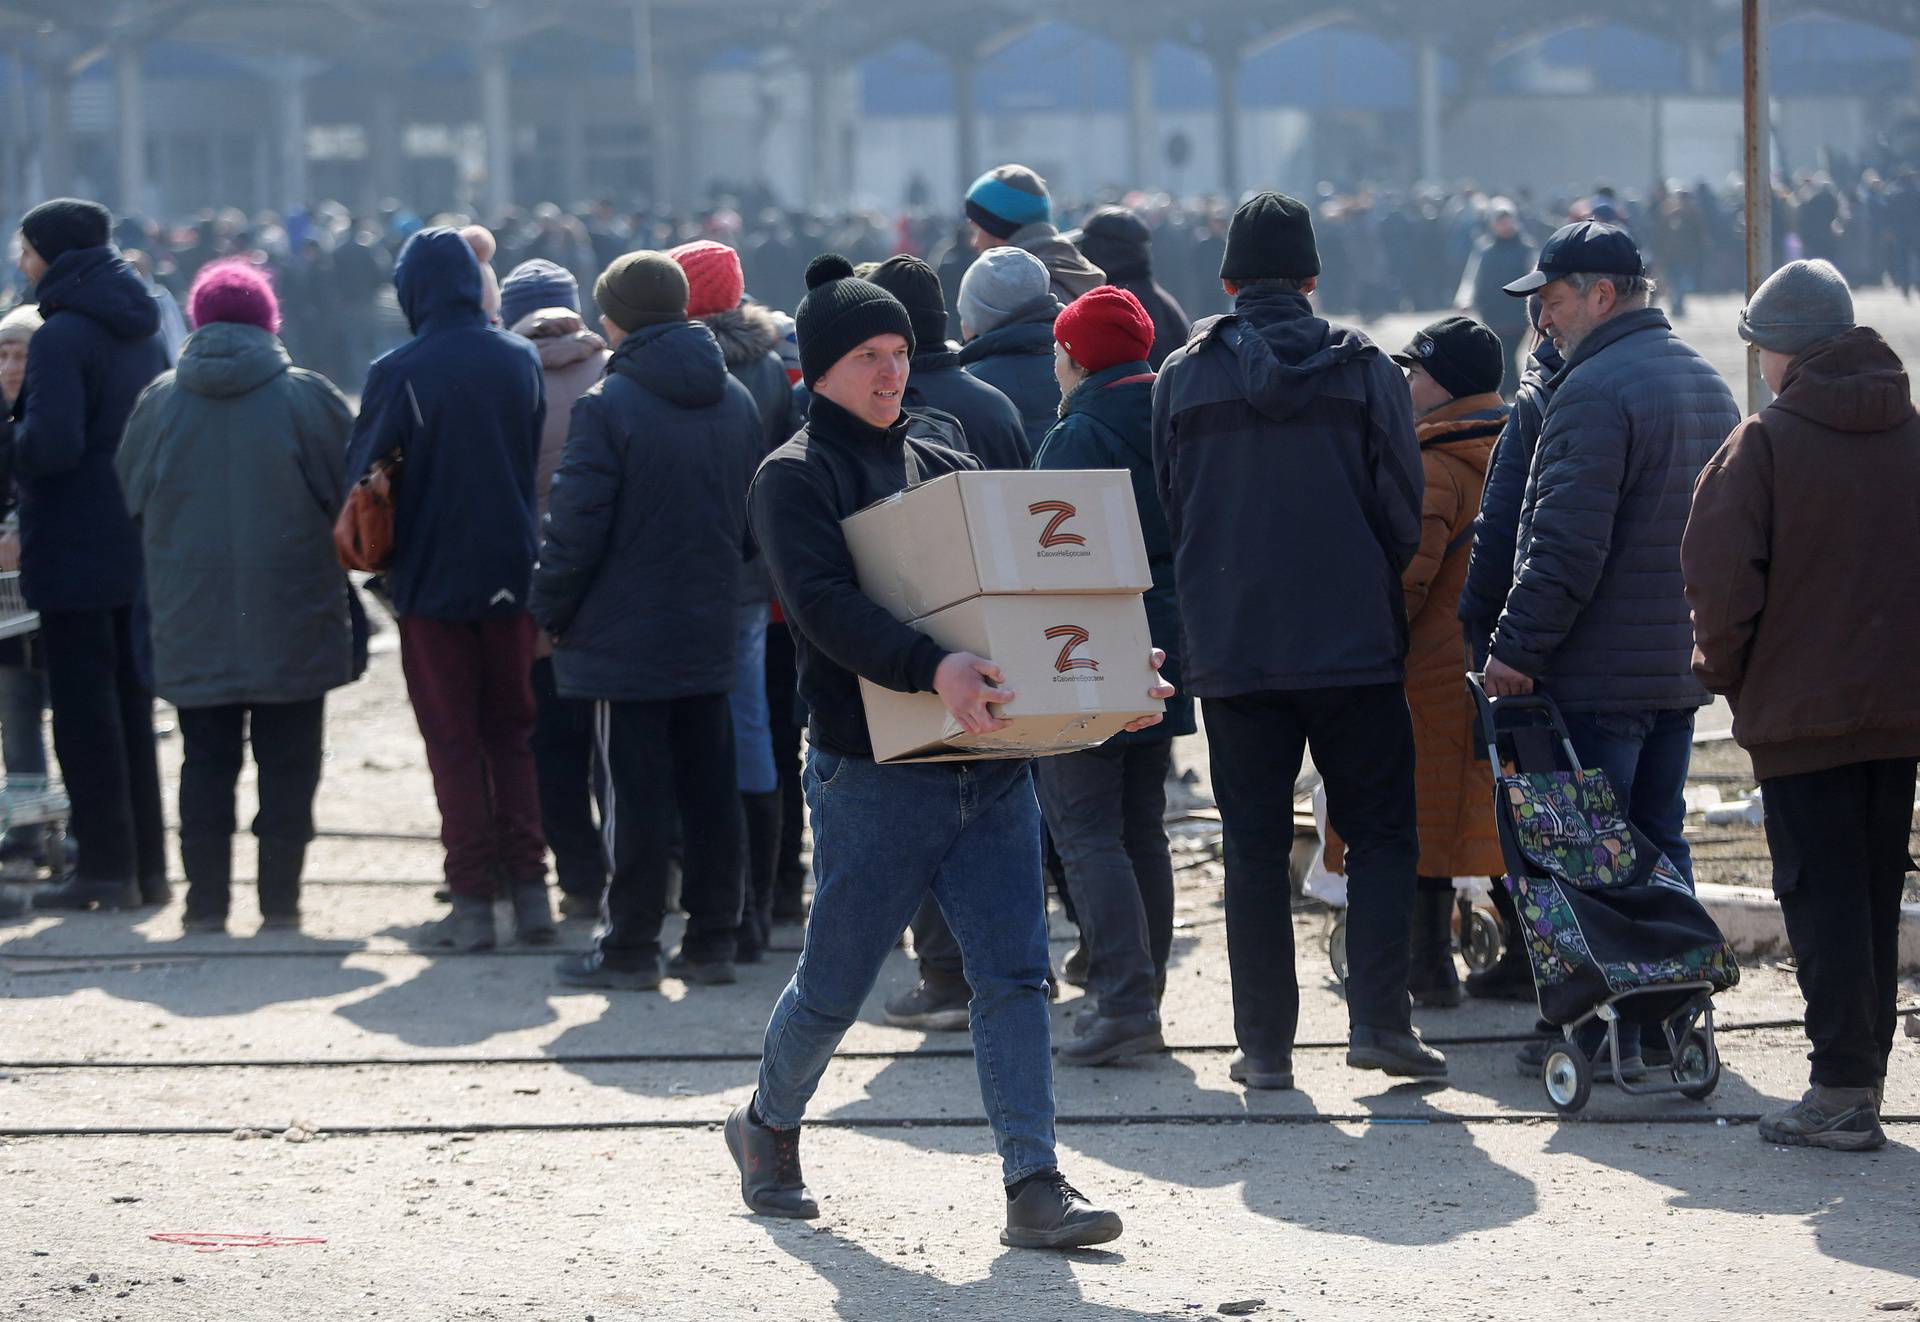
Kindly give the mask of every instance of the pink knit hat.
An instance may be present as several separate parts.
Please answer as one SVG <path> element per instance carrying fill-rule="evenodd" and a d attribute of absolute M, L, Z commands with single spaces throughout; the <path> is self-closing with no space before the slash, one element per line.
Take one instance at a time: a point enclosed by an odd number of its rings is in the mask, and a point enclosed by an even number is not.
<path fill-rule="evenodd" d="M 684 270 L 690 287 L 686 316 L 695 319 L 729 311 L 738 306 L 744 294 L 744 279 L 738 252 L 725 244 L 710 240 L 698 240 L 674 247 L 667 252 Z"/>
<path fill-rule="evenodd" d="M 269 279 L 265 273 L 244 260 L 234 259 L 209 264 L 200 270 L 189 292 L 189 315 L 196 329 L 215 321 L 253 325 L 276 335 L 280 327 L 279 307 Z"/>

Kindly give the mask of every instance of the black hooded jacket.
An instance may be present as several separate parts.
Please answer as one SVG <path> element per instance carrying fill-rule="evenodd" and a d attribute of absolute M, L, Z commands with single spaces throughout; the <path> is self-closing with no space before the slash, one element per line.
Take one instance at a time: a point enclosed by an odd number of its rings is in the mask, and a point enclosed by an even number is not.
<path fill-rule="evenodd" d="M 46 321 L 30 341 L 24 384 L 12 416 L 12 467 L 19 493 L 23 591 L 30 606 L 47 611 L 107 610 L 132 605 L 142 588 L 141 545 L 124 500 L 113 462 L 139 394 L 169 366 L 158 332 L 159 308 L 136 272 L 110 247 L 69 250 L 55 260 L 39 283 L 39 308 Z"/>
<path fill-rule="evenodd" d="M 565 697 L 619 701 L 653 701 L 726 693 L 733 687 L 736 643 L 735 603 L 746 539 L 745 492 L 764 449 L 763 421 L 746 388 L 728 373 L 720 345 L 706 324 L 678 322 L 638 330 L 616 347 L 605 377 L 575 403 L 563 458 L 553 484 L 540 559 L 533 581 L 531 612 L 553 638 L 556 688 Z"/>
<path fill-rule="evenodd" d="M 1408 638 L 1400 576 L 1419 546 L 1424 478 L 1407 387 L 1399 369 L 1362 334 L 1318 319 L 1303 294 L 1241 293 L 1233 313 L 1200 322 L 1190 342 L 1169 358 L 1154 388 L 1154 455 L 1157 484 L 1173 538 L 1187 689 L 1200 698 L 1401 682 Z"/>

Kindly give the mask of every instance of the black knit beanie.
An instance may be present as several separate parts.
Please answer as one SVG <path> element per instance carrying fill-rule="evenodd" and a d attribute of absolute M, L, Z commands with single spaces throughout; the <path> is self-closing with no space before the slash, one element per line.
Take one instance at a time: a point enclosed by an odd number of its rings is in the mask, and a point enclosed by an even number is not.
<path fill-rule="evenodd" d="M 873 336 L 891 333 L 905 337 L 911 355 L 916 341 L 910 315 L 898 299 L 877 284 L 856 278 L 849 260 L 832 253 L 817 256 L 806 269 L 807 292 L 794 315 L 804 382 L 809 388 L 844 356 Z"/>
<path fill-rule="evenodd" d="M 943 290 L 936 272 L 920 258 L 902 254 L 881 263 L 871 277 L 872 282 L 893 295 L 907 310 L 913 329 L 913 338 L 920 351 L 933 351 L 945 342 L 948 316 Z"/>
<path fill-rule="evenodd" d="M 1262 192 L 1241 205 L 1232 216 L 1220 273 L 1220 279 L 1238 284 L 1264 279 L 1304 280 L 1319 275 L 1321 270 L 1309 208 L 1297 199 L 1278 192 Z"/>
<path fill-rule="evenodd" d="M 56 198 L 35 206 L 22 219 L 20 228 L 36 253 L 49 264 L 68 251 L 107 246 L 110 241 L 111 215 L 107 208 L 93 201 L 73 198 Z"/>

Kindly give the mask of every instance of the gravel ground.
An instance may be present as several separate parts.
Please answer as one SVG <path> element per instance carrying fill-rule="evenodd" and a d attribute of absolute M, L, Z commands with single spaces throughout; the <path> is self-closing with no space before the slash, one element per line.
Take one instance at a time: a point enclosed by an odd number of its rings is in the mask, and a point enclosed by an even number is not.
<path fill-rule="evenodd" d="M 666 987 L 651 995 L 565 994 L 551 980 L 552 949 L 433 959 L 408 952 L 405 936 L 439 912 L 431 789 L 392 653 L 382 650 L 367 681 L 335 697 L 305 933 L 259 933 L 242 885 L 231 937 L 180 937 L 179 910 L 40 918 L 0 928 L 0 1315 L 39 1319 L 875 1319 L 928 1316 L 1092 1320 L 1216 1316 L 1355 1320 L 1394 1316 L 1877 1317 L 1920 1298 L 1920 1039 L 1899 1038 L 1887 1098 L 1890 1146 L 1866 1157 L 1777 1149 L 1757 1142 L 1752 1120 L 1802 1088 L 1805 1050 L 1790 967 L 1761 964 L 1718 1004 L 1725 1075 L 1709 1102 L 1627 1097 L 1601 1086 L 1580 1121 L 1560 1121 L 1510 1057 L 1533 1020 L 1529 1006 L 1482 1003 L 1418 1016 L 1453 1061 L 1447 1087 L 1388 1087 L 1343 1065 L 1344 1008 L 1325 959 L 1326 918 L 1303 912 L 1294 927 L 1303 1003 L 1296 1093 L 1247 1095 L 1225 1077 L 1232 1034 L 1218 868 L 1204 822 L 1187 831 L 1164 1057 L 1113 1070 L 1056 1072 L 1063 1166 L 1128 1222 L 1111 1251 L 1044 1256 L 999 1248 L 997 1170 L 963 1036 L 922 1036 L 881 1024 L 877 1004 L 912 975 L 897 955 L 816 1099 L 805 1159 L 826 1214 L 811 1226 L 748 1217 L 716 1125 L 751 1089 L 759 1036 L 798 942 L 727 988 Z M 216 1232 L 276 1239 L 212 1252 L 162 1237 Z M 1701 776 L 1737 775 L 1730 744 L 1704 744 Z M 1205 744 L 1181 748 L 1204 800 Z M 563 949 L 587 942 L 577 922 L 563 929 Z M 162 744 L 171 785 L 179 746 Z M 1065 1032 L 1075 992 L 1054 1014 Z"/>

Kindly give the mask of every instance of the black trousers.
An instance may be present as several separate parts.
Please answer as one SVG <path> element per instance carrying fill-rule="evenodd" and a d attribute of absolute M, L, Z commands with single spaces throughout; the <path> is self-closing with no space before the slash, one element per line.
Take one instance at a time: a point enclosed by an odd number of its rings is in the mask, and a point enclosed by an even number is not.
<path fill-rule="evenodd" d="M 533 745 L 543 834 L 555 860 L 557 880 L 562 891 L 598 900 L 606 884 L 607 869 L 600 829 L 593 816 L 600 790 L 595 753 L 594 703 L 561 697 L 556 690 L 551 657 L 538 658 L 532 663 L 532 682 L 537 708 Z"/>
<path fill-rule="evenodd" d="M 776 895 L 787 903 L 798 904 L 808 874 L 800 858 L 806 811 L 802 778 L 801 735 L 805 722 L 799 708 L 796 660 L 791 632 L 785 623 L 769 625 L 765 650 L 765 671 L 769 716 L 769 736 L 781 794 L 781 823 L 777 869 Z"/>
<path fill-rule="evenodd" d="M 1904 875 L 1915 867 L 1909 853 L 1916 776 L 1916 759 L 1865 762 L 1762 782 L 1766 832 L 1774 866 L 1774 882 L 1796 961 L 1798 981 L 1806 1000 L 1812 1083 L 1835 1087 L 1869 1087 L 1883 1080 L 1894 1039 L 1898 985 L 1898 935 Z"/>
<path fill-rule="evenodd" d="M 608 773 L 603 825 L 613 866 L 605 900 L 600 945 L 610 965 L 631 967 L 657 955 L 664 916 L 669 859 L 677 821 L 684 844 L 682 905 L 688 916 L 682 948 L 689 958 L 701 962 L 732 959 L 743 902 L 741 843 L 744 829 L 736 780 L 729 698 L 725 693 L 650 702 L 596 702 L 598 748 Z"/>
<path fill-rule="evenodd" d="M 108 611 L 42 612 L 40 619 L 55 748 L 71 804 L 70 827 L 77 846 L 77 876 L 84 881 L 117 882 L 164 878 L 167 870 L 159 778 L 152 724 L 152 698 L 137 662 L 134 612 L 130 606 Z"/>
<path fill-rule="evenodd" d="M 1172 938 L 1174 879 L 1165 826 L 1165 782 L 1173 751 L 1170 739 L 1130 744 L 1114 742 L 1087 751 L 1035 760 L 1035 774 L 1048 828 L 1061 856 L 1068 891 L 1074 896 L 1079 926 L 1089 952 L 1089 982 L 1103 1014 L 1117 1017 L 1154 1011 L 1153 975 L 1167 966 Z"/>
<path fill-rule="evenodd" d="M 1418 862 L 1413 735 L 1403 685 L 1265 692 L 1206 700 L 1202 705 L 1210 748 L 1212 777 L 1224 827 L 1228 945 L 1238 1046 L 1249 1055 L 1266 1058 L 1289 1056 L 1297 1027 L 1299 1000 L 1294 961 L 1289 863 L 1293 841 L 1293 788 L 1307 747 L 1325 783 L 1331 825 L 1346 840 L 1349 906 L 1347 999 L 1351 1024 L 1393 1031 L 1409 1028 L 1409 923 Z"/>
<path fill-rule="evenodd" d="M 285 704 L 233 704 L 177 710 L 184 748 L 179 795 L 180 834 L 183 840 L 216 838 L 225 842 L 236 830 L 235 790 L 249 742 L 258 772 L 258 811 L 250 827 L 255 837 L 305 845 L 314 837 L 313 805 L 322 774 L 325 698 Z"/>

